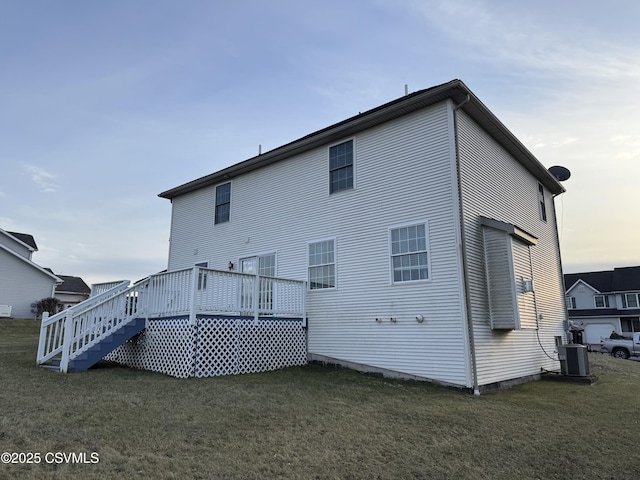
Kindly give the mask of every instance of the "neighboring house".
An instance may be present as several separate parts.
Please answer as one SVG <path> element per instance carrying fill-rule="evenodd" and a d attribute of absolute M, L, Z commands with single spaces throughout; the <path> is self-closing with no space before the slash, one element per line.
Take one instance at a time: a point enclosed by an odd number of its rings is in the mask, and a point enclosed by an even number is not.
<path fill-rule="evenodd" d="M 91 290 L 87 285 L 82 278 L 78 277 L 62 275 L 57 276 L 64 282 L 56 287 L 54 297 L 60 302 L 61 310 L 65 310 L 89 298 Z"/>
<path fill-rule="evenodd" d="M 5 231 L 0 228 L 0 306 L 4 306 L 6 310 L 11 310 L 10 316 L 17 318 L 30 318 L 34 316 L 32 305 L 41 299 L 53 296 L 56 285 L 62 283 L 61 279 L 32 261 L 32 255 L 38 248 L 32 235 Z"/>
<path fill-rule="evenodd" d="M 578 329 L 583 329 L 583 343 L 590 344 L 599 344 L 601 338 L 609 338 L 612 332 L 623 336 L 632 337 L 634 332 L 640 332 L 640 266 L 617 268 L 612 270 L 569 274 L 564 275 L 569 318 L 574 327 Z"/>
<path fill-rule="evenodd" d="M 424 379 L 477 391 L 537 378 L 542 370 L 559 370 L 556 346 L 566 341 L 567 318 L 553 198 L 565 191 L 561 184 L 461 81 L 456 81 L 412 93 L 260 155 L 159 194 L 173 203 L 168 271 L 200 266 L 308 281 L 306 304 L 308 320 L 307 341 L 308 359 L 404 377 Z"/>

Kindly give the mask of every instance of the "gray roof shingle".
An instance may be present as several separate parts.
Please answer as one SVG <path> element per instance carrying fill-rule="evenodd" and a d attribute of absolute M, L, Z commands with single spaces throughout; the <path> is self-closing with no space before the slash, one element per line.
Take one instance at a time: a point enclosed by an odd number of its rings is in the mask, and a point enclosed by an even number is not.
<path fill-rule="evenodd" d="M 629 291 L 636 291 L 640 290 L 640 266 L 623 267 L 605 271 L 564 274 L 565 286 L 568 290 L 580 279 L 602 293 L 620 292 Z"/>
<path fill-rule="evenodd" d="M 33 236 L 29 234 L 20 233 L 7 231 L 7 234 L 8 233 L 14 237 L 32 248 L 37 251 L 38 249 L 35 240 Z"/>
<path fill-rule="evenodd" d="M 64 280 L 62 284 L 56 287 L 56 292 L 64 292 L 73 293 L 90 294 L 91 290 L 83 280 L 82 278 L 78 277 L 61 275 L 57 275 L 60 279 Z"/>

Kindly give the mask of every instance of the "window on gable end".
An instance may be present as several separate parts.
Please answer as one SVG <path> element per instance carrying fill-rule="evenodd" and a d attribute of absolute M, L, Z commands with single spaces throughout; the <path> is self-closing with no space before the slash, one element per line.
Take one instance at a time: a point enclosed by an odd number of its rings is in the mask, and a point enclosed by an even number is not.
<path fill-rule="evenodd" d="M 542 184 L 538 183 L 538 196 L 539 212 L 540 218 L 541 220 L 546 222 L 547 220 L 546 206 L 545 199 L 544 188 Z"/>
<path fill-rule="evenodd" d="M 345 142 L 329 147 L 329 163 L 330 185 L 330 193 L 335 193 L 343 190 L 352 189 L 354 182 L 354 152 L 353 139 Z"/>
<path fill-rule="evenodd" d="M 216 187 L 215 214 L 215 218 L 214 223 L 218 224 L 229 221 L 230 213 L 230 208 L 231 182 L 223 184 Z"/>

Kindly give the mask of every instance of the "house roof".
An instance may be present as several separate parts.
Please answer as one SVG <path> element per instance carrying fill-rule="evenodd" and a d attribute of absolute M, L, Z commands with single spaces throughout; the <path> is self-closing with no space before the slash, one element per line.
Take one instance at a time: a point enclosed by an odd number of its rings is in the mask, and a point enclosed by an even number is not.
<path fill-rule="evenodd" d="M 605 293 L 631 291 L 640 291 L 640 266 L 628 267 L 614 268 L 613 270 L 590 272 L 568 274 L 564 274 L 565 286 L 568 292 L 576 283 L 581 280 L 601 293 Z"/>
<path fill-rule="evenodd" d="M 160 193 L 159 197 L 171 199 L 207 186 L 211 186 L 301 153 L 342 139 L 367 129 L 403 116 L 445 100 L 450 99 L 458 105 L 491 135 L 512 155 L 517 159 L 544 185 L 554 194 L 564 193 L 565 189 L 557 180 L 479 99 L 473 93 L 461 80 L 453 80 L 447 83 L 412 93 L 315 132 L 263 154 L 251 158 L 221 170 Z"/>
<path fill-rule="evenodd" d="M 10 237 L 15 241 L 17 241 L 22 244 L 27 248 L 32 251 L 37 251 L 38 249 L 33 236 L 28 234 L 13 232 L 6 231 L 0 228 L 0 234 Z"/>
<path fill-rule="evenodd" d="M 38 249 L 34 237 L 30 234 L 21 233 L 13 232 L 6 232 L 8 233 L 17 239 L 31 248 L 32 250 L 37 251 Z"/>
<path fill-rule="evenodd" d="M 64 282 L 56 287 L 56 293 L 67 293 L 90 294 L 91 290 L 83 280 L 82 278 L 78 277 L 62 275 L 56 275 Z"/>

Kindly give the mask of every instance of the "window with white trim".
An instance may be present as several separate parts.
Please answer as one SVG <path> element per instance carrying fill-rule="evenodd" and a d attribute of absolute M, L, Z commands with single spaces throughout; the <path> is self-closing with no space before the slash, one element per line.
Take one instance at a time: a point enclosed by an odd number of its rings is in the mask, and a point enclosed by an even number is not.
<path fill-rule="evenodd" d="M 308 244 L 308 279 L 309 289 L 322 289 L 335 288 L 336 284 L 335 273 L 335 240 L 331 239 Z"/>
<path fill-rule="evenodd" d="M 623 308 L 635 309 L 640 308 L 639 293 L 624 293 L 622 297 Z"/>
<path fill-rule="evenodd" d="M 596 295 L 594 296 L 595 306 L 597 308 L 608 308 L 610 307 L 609 298 L 607 295 Z"/>
<path fill-rule="evenodd" d="M 576 301 L 575 297 L 569 296 L 566 297 L 567 308 L 571 310 L 572 309 L 576 309 Z"/>
<path fill-rule="evenodd" d="M 546 205 L 545 201 L 544 188 L 542 184 L 538 183 L 538 196 L 539 212 L 540 218 L 541 220 L 546 222 L 547 220 Z"/>
<path fill-rule="evenodd" d="M 224 222 L 228 222 L 230 217 L 230 208 L 231 182 L 216 186 L 215 213 L 215 218 L 214 223 L 219 224 Z"/>
<path fill-rule="evenodd" d="M 353 139 L 345 142 L 329 147 L 330 193 L 334 193 L 353 188 L 354 178 L 353 158 L 354 156 Z"/>
<path fill-rule="evenodd" d="M 427 222 L 410 225 L 390 228 L 389 232 L 390 240 L 391 262 L 392 277 L 393 283 L 424 280 L 430 279 L 429 264 L 428 233 Z"/>

